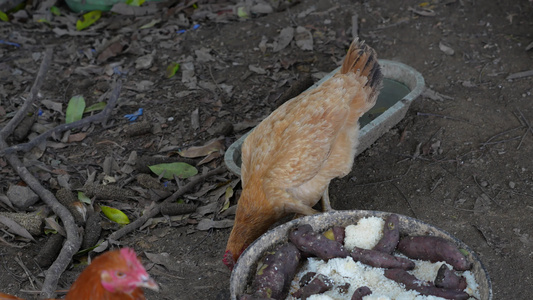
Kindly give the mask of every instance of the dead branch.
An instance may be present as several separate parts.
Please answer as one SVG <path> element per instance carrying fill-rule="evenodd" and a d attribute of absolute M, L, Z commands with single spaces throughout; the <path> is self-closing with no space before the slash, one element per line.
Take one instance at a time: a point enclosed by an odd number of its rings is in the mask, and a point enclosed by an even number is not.
<path fill-rule="evenodd" d="M 67 239 L 59 256 L 48 270 L 46 275 L 41 294 L 42 298 L 52 298 L 60 276 L 69 264 L 72 257 L 79 248 L 81 244 L 81 238 L 78 232 L 78 229 L 71 214 L 65 207 L 60 204 L 52 193 L 44 188 L 39 182 L 27 169 L 16 155 L 9 154 L 5 156 L 11 166 L 25 183 L 53 210 L 56 215 L 60 217 L 65 227 L 67 234 Z M 47 49 L 34 84 L 29 97 L 25 102 L 15 117 L 23 115 L 36 99 L 51 60 L 51 49 Z M 0 132 L 0 149 L 4 149 L 8 147 L 5 138 L 16 128 L 17 120 L 12 119 L 6 127 Z"/>
<path fill-rule="evenodd" d="M 49 68 L 51 61 L 53 48 L 47 48 L 45 52 L 38 72 L 34 83 L 30 91 L 29 97 L 25 100 L 23 104 L 12 119 L 7 123 L 5 127 L 0 130 L 0 140 L 5 140 L 15 129 L 24 118 L 33 104 L 37 100 L 37 95 L 42 85 L 45 76 Z"/>
<path fill-rule="evenodd" d="M 162 202 L 156 205 L 149 211 L 131 223 L 125 226 L 113 233 L 108 237 L 108 240 L 115 241 L 130 233 L 139 228 L 146 222 L 151 218 L 159 214 L 162 206 L 168 203 L 175 201 L 186 193 L 209 177 L 223 173 L 225 170 L 225 168 L 221 166 L 204 174 L 198 176 L 193 179 L 187 184 L 167 198 Z"/>
<path fill-rule="evenodd" d="M 115 84 L 111 93 L 108 103 L 104 109 L 99 113 L 68 124 L 63 124 L 55 127 L 43 133 L 29 142 L 27 143 L 20 144 L 0 150 L 0 157 L 20 151 L 27 152 L 53 134 L 58 135 L 63 132 L 71 129 L 78 128 L 91 123 L 100 123 L 104 126 L 110 116 L 112 111 L 116 104 L 121 90 L 122 84 L 119 79 Z"/>

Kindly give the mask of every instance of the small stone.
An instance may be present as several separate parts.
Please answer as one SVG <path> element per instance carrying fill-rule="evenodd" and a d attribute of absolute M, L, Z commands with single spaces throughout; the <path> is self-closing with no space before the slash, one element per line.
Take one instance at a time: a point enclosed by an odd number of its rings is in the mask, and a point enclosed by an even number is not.
<path fill-rule="evenodd" d="M 514 189 L 516 185 L 513 181 L 510 181 L 509 183 L 509 187 L 512 189 Z"/>
<path fill-rule="evenodd" d="M 39 200 L 39 196 L 32 191 L 29 187 L 20 186 L 16 185 L 11 185 L 7 192 L 7 196 L 13 205 L 19 209 L 24 210 L 30 206 L 34 204 Z"/>
<path fill-rule="evenodd" d="M 487 187 L 488 186 L 488 182 L 487 181 L 483 181 L 479 184 L 483 187 Z"/>

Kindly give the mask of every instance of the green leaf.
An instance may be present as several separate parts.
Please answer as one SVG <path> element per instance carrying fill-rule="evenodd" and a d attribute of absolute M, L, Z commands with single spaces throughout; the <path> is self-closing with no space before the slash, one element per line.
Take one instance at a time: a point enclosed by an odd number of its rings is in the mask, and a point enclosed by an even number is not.
<path fill-rule="evenodd" d="M 86 13 L 82 17 L 82 18 L 77 21 L 76 26 L 76 30 L 80 31 L 88 27 L 97 21 L 101 16 L 101 11 L 97 10 Z"/>
<path fill-rule="evenodd" d="M 168 163 L 149 166 L 150 170 L 158 176 L 162 174 L 165 179 L 173 179 L 174 175 L 180 178 L 187 178 L 195 175 L 199 172 L 195 167 L 183 162 L 176 162 L 174 163 Z"/>
<path fill-rule="evenodd" d="M 466 249 L 462 248 L 459 249 L 459 250 L 464 256 L 468 256 L 470 254 Z"/>
<path fill-rule="evenodd" d="M 91 199 L 84 194 L 83 192 L 79 191 L 78 192 L 78 198 L 81 202 L 91 205 Z"/>
<path fill-rule="evenodd" d="M 238 7 L 237 12 L 238 17 L 243 18 L 249 18 L 249 16 L 247 12 L 246 11 L 245 7 Z"/>
<path fill-rule="evenodd" d="M 146 29 L 151 28 L 160 22 L 161 22 L 161 19 L 155 19 L 150 22 L 140 27 L 139 29 Z"/>
<path fill-rule="evenodd" d="M 233 189 L 230 184 L 230 186 L 227 187 L 225 193 L 225 201 L 223 206 L 220 212 L 222 212 L 228 209 L 230 205 L 230 199 L 233 195 L 234 193 Z"/>
<path fill-rule="evenodd" d="M 111 207 L 105 206 L 100 206 L 101 209 L 105 216 L 112 221 L 122 225 L 126 225 L 130 223 L 130 221 L 128 217 L 121 211 L 117 209 Z"/>
<path fill-rule="evenodd" d="M 86 108 L 85 107 L 84 113 L 88 113 L 89 112 L 102 110 L 106 107 L 107 103 L 105 102 L 98 102 Z"/>
<path fill-rule="evenodd" d="M 127 0 L 126 3 L 127 4 L 131 6 L 140 6 L 146 1 L 144 0 Z"/>
<path fill-rule="evenodd" d="M 54 6 L 51 6 L 50 8 L 50 12 L 56 16 L 60 16 L 61 14 L 61 13 L 58 7 Z"/>
<path fill-rule="evenodd" d="M 83 113 L 86 105 L 83 96 L 79 95 L 78 95 L 76 96 L 75 96 L 70 99 L 66 110 L 65 123 L 68 124 L 82 119 Z"/>
<path fill-rule="evenodd" d="M 8 16 L 4 12 L 0 11 L 0 20 L 6 22 L 10 21 L 9 20 Z"/>
<path fill-rule="evenodd" d="M 168 67 L 167 65 L 165 77 L 170 78 L 174 76 L 179 69 L 180 68 L 180 64 L 176 62 L 172 62 Z"/>
<path fill-rule="evenodd" d="M 77 255 L 83 255 L 88 253 L 96 248 L 102 244 L 103 243 L 97 243 L 97 244 L 93 246 L 86 249 L 79 250 L 76 254 Z"/>

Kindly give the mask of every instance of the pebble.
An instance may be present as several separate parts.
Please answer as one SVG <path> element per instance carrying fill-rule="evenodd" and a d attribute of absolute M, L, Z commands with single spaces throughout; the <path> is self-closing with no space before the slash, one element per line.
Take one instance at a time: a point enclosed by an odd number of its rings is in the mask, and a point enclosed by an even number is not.
<path fill-rule="evenodd" d="M 488 182 L 486 181 L 481 181 L 480 185 L 483 187 L 487 187 L 488 186 Z"/>
<path fill-rule="evenodd" d="M 513 181 L 510 181 L 509 183 L 509 187 L 512 189 L 514 189 L 516 185 Z"/>

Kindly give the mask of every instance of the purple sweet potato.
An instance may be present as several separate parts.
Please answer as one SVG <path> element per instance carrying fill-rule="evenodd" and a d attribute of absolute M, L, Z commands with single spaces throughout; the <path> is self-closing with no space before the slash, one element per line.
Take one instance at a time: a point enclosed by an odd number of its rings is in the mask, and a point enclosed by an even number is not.
<path fill-rule="evenodd" d="M 394 256 L 386 253 L 375 250 L 364 249 L 356 247 L 355 246 L 350 255 L 355 261 L 359 261 L 364 264 L 374 267 L 383 268 L 399 268 L 407 270 L 413 270 L 415 266 L 414 262 L 408 259 L 401 257 Z"/>
<path fill-rule="evenodd" d="M 337 285 L 337 289 L 340 294 L 346 294 L 348 292 L 351 285 L 352 284 L 345 282 L 347 283 Z"/>
<path fill-rule="evenodd" d="M 302 287 L 306 285 L 316 276 L 316 272 L 308 272 L 301 277 L 299 282 L 299 286 Z"/>
<path fill-rule="evenodd" d="M 408 257 L 413 259 L 428 260 L 432 262 L 444 261 L 451 265 L 455 270 L 462 271 L 471 269 L 472 265 L 453 243 L 443 238 L 434 236 L 410 236 L 408 237 L 402 238 L 398 244 L 398 250 Z"/>
<path fill-rule="evenodd" d="M 466 300 L 470 298 L 470 295 L 463 291 L 452 290 L 452 289 L 439 288 L 435 286 L 430 282 L 426 282 L 421 280 L 410 274 L 406 271 L 402 269 L 388 269 L 384 271 L 384 276 L 399 283 L 401 283 L 405 286 L 406 290 L 414 290 L 418 292 L 423 295 L 430 295 L 440 297 L 447 299 L 460 300 Z"/>
<path fill-rule="evenodd" d="M 373 249 L 382 252 L 392 254 L 396 248 L 398 244 L 400 235 L 399 234 L 399 217 L 395 214 L 391 214 L 386 218 L 385 223 L 383 230 L 383 236 L 375 246 Z"/>
<path fill-rule="evenodd" d="M 458 275 L 446 265 L 442 264 L 437 273 L 434 283 L 436 287 L 458 290 L 462 291 L 466 289 L 467 285 L 466 278 Z"/>
<path fill-rule="evenodd" d="M 329 290 L 333 287 L 333 283 L 331 279 L 326 276 L 322 274 L 317 274 L 309 283 L 302 287 L 292 294 L 296 298 L 304 300 L 308 298 L 309 296 L 323 293 Z"/>
<path fill-rule="evenodd" d="M 275 252 L 269 253 L 259 265 L 258 269 L 252 284 L 252 288 L 254 291 L 253 296 L 257 298 L 263 298 L 284 299 L 288 292 L 290 284 L 296 273 L 301 256 L 301 254 L 297 247 L 292 243 L 288 242 L 280 246 Z"/>
<path fill-rule="evenodd" d="M 339 226 L 334 226 L 322 234 L 325 236 L 329 239 L 331 240 L 335 240 L 336 241 L 342 245 L 344 245 L 345 233 L 345 227 Z"/>
<path fill-rule="evenodd" d="M 366 286 L 362 286 L 355 290 L 354 294 L 352 295 L 351 300 L 361 300 L 366 296 L 372 294 L 372 291 Z"/>
<path fill-rule="evenodd" d="M 327 260 L 338 257 L 343 258 L 349 256 L 349 252 L 344 247 L 344 246 L 336 241 L 329 239 L 323 235 L 314 231 L 309 223 L 293 229 L 289 234 L 289 240 L 305 255 L 310 255 L 315 256 L 327 261 Z"/>

